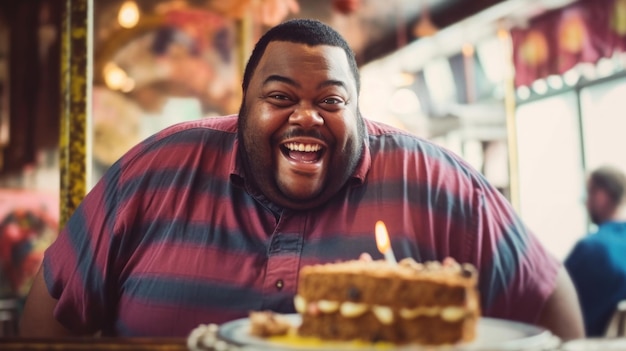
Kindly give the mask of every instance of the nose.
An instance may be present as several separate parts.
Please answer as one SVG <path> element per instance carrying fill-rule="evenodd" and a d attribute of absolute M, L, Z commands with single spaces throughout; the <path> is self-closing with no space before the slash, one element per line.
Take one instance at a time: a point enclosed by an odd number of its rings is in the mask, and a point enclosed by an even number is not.
<path fill-rule="evenodd" d="M 290 123 L 298 125 L 304 128 L 311 128 L 324 125 L 324 121 L 323 117 L 319 114 L 317 110 L 311 106 L 303 104 L 298 106 L 291 114 L 289 120 Z"/>

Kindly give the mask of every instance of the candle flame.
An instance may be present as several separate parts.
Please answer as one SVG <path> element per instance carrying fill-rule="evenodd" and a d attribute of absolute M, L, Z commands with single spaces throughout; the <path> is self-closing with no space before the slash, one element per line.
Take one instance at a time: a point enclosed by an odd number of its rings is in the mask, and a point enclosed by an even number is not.
<path fill-rule="evenodd" d="M 376 222 L 375 229 L 376 242 L 378 250 L 383 254 L 390 249 L 390 242 L 387 230 L 384 222 L 380 220 Z"/>

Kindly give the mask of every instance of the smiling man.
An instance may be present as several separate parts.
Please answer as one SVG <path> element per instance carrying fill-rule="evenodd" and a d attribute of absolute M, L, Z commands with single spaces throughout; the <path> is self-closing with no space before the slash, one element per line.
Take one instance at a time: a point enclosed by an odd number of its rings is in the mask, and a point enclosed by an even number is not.
<path fill-rule="evenodd" d="M 282 41 L 274 41 L 268 44 L 256 67 L 251 64 L 244 79 L 245 97 L 239 120 L 244 159 L 247 173 L 256 175 L 252 180 L 272 202 L 281 206 L 296 209 L 312 208 L 326 202 L 344 186 L 354 171 L 361 156 L 365 135 L 365 125 L 358 112 L 356 73 L 349 63 L 345 50 L 340 47 L 325 45 L 311 45 Z"/>
<path fill-rule="evenodd" d="M 294 312 L 293 300 L 300 268 L 309 264 L 355 259 L 365 252 L 379 259 L 373 231 L 377 220 L 385 221 L 397 259 L 411 257 L 418 261 L 451 258 L 477 266 L 482 308 L 485 315 L 543 325 L 564 338 L 582 337 L 582 324 L 574 289 L 559 263 L 549 255 L 517 217 L 509 204 L 483 177 L 455 155 L 413 135 L 363 118 L 358 110 L 359 75 L 354 56 L 344 39 L 328 26 L 313 20 L 292 20 L 271 29 L 257 43 L 243 76 L 243 99 L 239 115 L 204 119 L 172 126 L 140 143 L 111 167 L 100 182 L 87 195 L 47 253 L 27 301 L 21 325 L 22 335 L 36 336 L 101 334 L 116 336 L 185 336 L 200 323 L 220 323 L 246 316 L 250 310 L 269 309 L 285 313 Z"/>

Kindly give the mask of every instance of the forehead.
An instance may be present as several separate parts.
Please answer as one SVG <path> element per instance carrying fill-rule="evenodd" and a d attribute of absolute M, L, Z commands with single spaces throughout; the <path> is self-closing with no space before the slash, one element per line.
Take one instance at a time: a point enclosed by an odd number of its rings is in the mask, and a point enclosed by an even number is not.
<path fill-rule="evenodd" d="M 280 41 L 274 41 L 269 43 L 262 57 L 252 78 L 253 80 L 258 79 L 263 80 L 272 75 L 280 75 L 288 77 L 292 77 L 305 76 L 311 79 L 323 79 L 340 80 L 346 85 L 352 87 L 356 85 L 355 79 L 351 71 L 347 56 L 344 50 L 340 47 L 325 45 L 320 45 L 310 46 L 305 44 Z"/>

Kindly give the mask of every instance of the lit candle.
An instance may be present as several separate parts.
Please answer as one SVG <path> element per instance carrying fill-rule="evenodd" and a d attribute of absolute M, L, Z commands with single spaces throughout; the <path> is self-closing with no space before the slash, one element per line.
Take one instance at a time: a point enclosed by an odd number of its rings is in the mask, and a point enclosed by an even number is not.
<path fill-rule="evenodd" d="M 387 230 L 385 224 L 381 221 L 377 221 L 375 227 L 375 231 L 377 247 L 380 252 L 385 256 L 385 258 L 389 263 L 396 264 L 397 262 L 391 246 L 390 241 Z"/>

